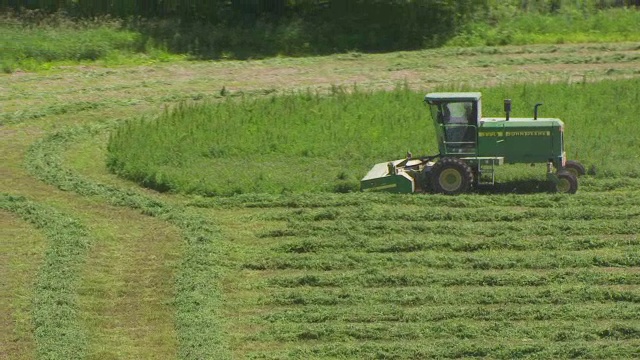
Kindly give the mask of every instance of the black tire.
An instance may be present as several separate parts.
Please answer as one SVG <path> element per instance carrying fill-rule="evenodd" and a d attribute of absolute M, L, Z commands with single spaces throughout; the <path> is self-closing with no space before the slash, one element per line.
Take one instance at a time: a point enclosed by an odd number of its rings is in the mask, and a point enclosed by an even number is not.
<path fill-rule="evenodd" d="M 434 192 L 449 195 L 453 195 L 467 192 L 471 189 L 474 179 L 473 172 L 470 166 L 460 159 L 451 157 L 443 157 L 433 166 L 432 171 L 431 183 L 433 187 Z"/>
<path fill-rule="evenodd" d="M 577 177 L 575 178 L 582 176 L 586 174 L 586 170 L 584 166 L 580 162 L 573 160 L 567 160 L 563 169 L 564 170 L 570 172 L 574 175 Z"/>
<path fill-rule="evenodd" d="M 555 191 L 559 193 L 576 194 L 578 187 L 578 180 L 576 176 L 572 173 L 568 171 L 562 171 L 557 174 L 559 181 L 555 186 Z"/>

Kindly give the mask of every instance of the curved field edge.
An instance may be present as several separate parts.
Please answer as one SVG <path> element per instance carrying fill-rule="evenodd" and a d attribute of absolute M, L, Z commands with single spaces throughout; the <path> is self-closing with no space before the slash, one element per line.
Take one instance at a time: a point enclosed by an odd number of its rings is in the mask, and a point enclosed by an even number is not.
<path fill-rule="evenodd" d="M 118 127 L 109 139 L 108 164 L 112 172 L 156 190 L 209 196 L 245 193 L 273 193 L 346 192 L 359 190 L 359 180 L 374 164 L 403 157 L 408 149 L 418 156 L 437 153 L 436 138 L 428 111 L 421 103 L 424 93 L 409 89 L 406 83 L 391 91 L 363 91 L 355 87 L 347 89 L 336 87 L 331 95 L 323 95 L 311 90 L 259 99 L 249 98 L 194 104 L 182 104 L 152 119 L 136 119 Z M 568 159 L 579 159 L 602 178 L 639 177 L 640 170 L 633 158 L 638 147 L 633 134 L 623 129 L 634 127 L 635 118 L 640 111 L 640 81 L 636 79 L 587 83 L 573 83 L 504 85 L 483 90 L 483 116 L 502 116 L 502 98 L 509 97 L 519 106 L 512 117 L 531 117 L 534 102 L 544 100 L 543 117 L 560 117 L 566 124 L 565 141 Z M 539 191 L 542 186 L 526 183 L 528 179 L 544 178 L 544 168 L 528 174 L 523 170 L 505 166 L 496 169 L 497 182 L 520 181 L 516 189 L 532 188 Z M 475 90 L 467 85 L 459 90 Z"/>
<path fill-rule="evenodd" d="M 135 191 L 122 189 L 90 180 L 64 167 L 60 156 L 68 144 L 107 130 L 114 123 L 100 123 L 92 125 L 82 126 L 56 132 L 41 139 L 31 146 L 26 156 L 26 166 L 33 176 L 62 190 L 74 192 L 83 196 L 98 197 L 110 204 L 139 210 L 143 214 L 167 221 L 175 225 L 183 232 L 185 247 L 176 277 L 176 297 L 174 302 L 176 314 L 176 324 L 178 340 L 178 357 L 185 359 L 218 358 L 227 358 L 227 349 L 219 310 L 222 297 L 218 283 L 225 271 L 224 262 L 226 249 L 217 226 L 213 222 L 177 205 L 171 205 Z"/>
<path fill-rule="evenodd" d="M 76 220 L 49 207 L 30 201 L 25 198 L 6 194 L 0 194 L 0 208 L 15 214 L 36 227 L 43 230 L 49 242 L 42 265 L 38 272 L 37 280 L 32 301 L 34 332 L 37 357 L 47 359 L 81 359 L 87 355 L 87 335 L 80 320 L 77 296 L 79 267 L 85 261 L 87 250 L 92 241 L 85 227 Z"/>

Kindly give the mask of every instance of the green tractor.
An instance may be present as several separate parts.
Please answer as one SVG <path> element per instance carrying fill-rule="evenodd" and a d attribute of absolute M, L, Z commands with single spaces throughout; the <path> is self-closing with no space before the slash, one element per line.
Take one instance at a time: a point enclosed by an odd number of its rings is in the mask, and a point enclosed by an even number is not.
<path fill-rule="evenodd" d="M 534 118 L 510 118 L 511 100 L 504 100 L 505 118 L 482 118 L 481 113 L 481 94 L 476 92 L 464 92 L 460 93 L 428 93 L 424 100 L 429 106 L 435 126 L 440 154 L 413 159 L 409 152 L 405 159 L 376 164 L 361 181 L 361 190 L 387 191 L 399 193 L 431 192 L 453 195 L 467 192 L 479 185 L 495 185 L 495 167 L 505 164 L 524 163 L 529 164 L 546 163 L 547 179 L 557 192 L 574 194 L 578 188 L 578 177 L 585 174 L 585 167 L 577 161 L 567 160 L 564 148 L 564 124 L 561 120 L 552 118 L 538 118 L 538 108 L 541 104 L 534 105 Z"/>

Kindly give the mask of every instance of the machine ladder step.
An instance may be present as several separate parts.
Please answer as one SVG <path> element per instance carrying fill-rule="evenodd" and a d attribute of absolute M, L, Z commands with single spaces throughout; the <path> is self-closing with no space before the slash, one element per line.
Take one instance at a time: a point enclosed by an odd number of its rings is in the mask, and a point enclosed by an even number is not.
<path fill-rule="evenodd" d="M 493 164 L 489 165 L 480 165 L 479 167 L 477 183 L 480 185 L 494 185 L 495 183 L 495 169 Z"/>
<path fill-rule="evenodd" d="M 478 170 L 477 179 L 477 184 L 482 185 L 495 185 L 495 167 L 504 164 L 504 157 L 468 157 L 466 158 L 462 158 L 463 160 L 472 161 L 477 163 Z"/>
<path fill-rule="evenodd" d="M 500 165 L 504 163 L 504 157 L 497 157 L 495 158 L 488 158 L 480 160 L 478 164 L 478 178 L 477 183 L 480 185 L 495 185 L 495 166 Z"/>

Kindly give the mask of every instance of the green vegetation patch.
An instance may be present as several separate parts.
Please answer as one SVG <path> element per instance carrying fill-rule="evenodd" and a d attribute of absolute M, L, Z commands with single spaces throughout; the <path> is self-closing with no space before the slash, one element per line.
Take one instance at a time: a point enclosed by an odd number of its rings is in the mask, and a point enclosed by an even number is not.
<path fill-rule="evenodd" d="M 73 64 L 100 61 L 114 64 L 156 60 L 169 59 L 169 55 L 140 32 L 124 28 L 121 21 L 105 18 L 86 20 L 73 20 L 60 14 L 46 16 L 36 22 L 27 17 L 20 19 L 5 15 L 0 16 L 0 70 L 8 74 L 17 70 L 25 70 L 30 71 L 50 68 L 54 65 Z"/>
<path fill-rule="evenodd" d="M 586 11 L 582 9 L 566 8 L 554 13 L 526 12 L 503 8 L 502 11 L 496 10 L 481 20 L 467 23 L 456 36 L 446 43 L 451 46 L 460 46 L 544 44 L 577 43 L 617 41 L 640 41 L 640 11 L 631 8 L 611 9 L 604 11 Z"/>
<path fill-rule="evenodd" d="M 109 142 L 108 166 L 115 173 L 156 190 L 205 195 L 226 195 L 242 193 L 345 192 L 359 190 L 359 180 L 374 164 L 404 157 L 408 149 L 418 156 L 437 153 L 434 131 L 430 116 L 422 102 L 424 94 L 399 85 L 395 90 L 374 92 L 351 89 L 336 88 L 328 95 L 308 91 L 264 98 L 237 98 L 202 104 L 183 104 L 152 119 L 138 119 L 130 121 L 113 133 Z M 513 117 L 532 117 L 534 103 L 544 102 L 540 117 L 557 117 L 565 122 L 568 157 L 598 168 L 603 176 L 614 178 L 623 176 L 634 178 L 640 176 L 640 165 L 637 160 L 639 146 L 632 131 L 640 109 L 640 80 L 502 86 L 483 90 L 483 116 L 503 116 L 502 99 L 511 98 L 514 104 Z M 513 180 L 532 174 L 531 170 L 514 167 L 498 168 L 498 181 Z M 544 170 L 537 168 L 535 174 L 543 176 Z"/>

